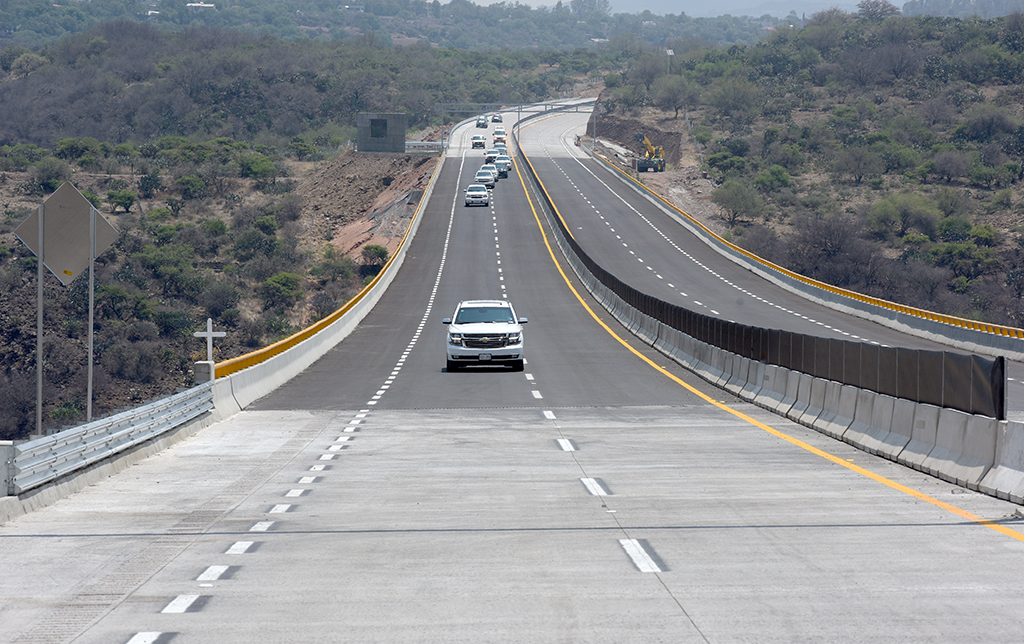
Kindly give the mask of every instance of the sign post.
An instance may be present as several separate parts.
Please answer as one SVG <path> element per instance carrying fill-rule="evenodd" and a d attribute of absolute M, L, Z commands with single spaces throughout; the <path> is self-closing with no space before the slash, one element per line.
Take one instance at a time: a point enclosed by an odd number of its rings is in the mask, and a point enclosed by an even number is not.
<path fill-rule="evenodd" d="M 15 229 L 15 235 L 38 257 L 37 276 L 38 315 L 37 322 L 37 399 L 36 432 L 42 434 L 43 324 L 43 289 L 44 265 L 66 287 L 87 267 L 90 272 L 90 292 L 88 341 L 89 347 L 87 421 L 92 419 L 93 318 L 94 292 L 93 262 L 97 254 L 102 252 L 116 240 L 119 233 L 92 205 L 70 182 L 65 182 L 39 206 L 38 212 L 30 216 Z M 89 239 L 88 244 L 83 244 L 82 239 Z"/>

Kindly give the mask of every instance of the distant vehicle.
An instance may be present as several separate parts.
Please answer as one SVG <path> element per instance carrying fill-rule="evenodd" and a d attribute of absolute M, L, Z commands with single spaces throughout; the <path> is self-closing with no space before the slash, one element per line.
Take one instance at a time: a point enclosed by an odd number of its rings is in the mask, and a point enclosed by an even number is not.
<path fill-rule="evenodd" d="M 494 164 L 483 164 L 479 170 L 482 171 L 486 171 L 490 172 L 495 175 L 496 182 L 500 177 L 500 173 L 498 167 Z"/>
<path fill-rule="evenodd" d="M 503 120 L 502 115 L 499 113 L 494 113 L 491 117 L 491 121 L 495 123 L 501 123 Z"/>
<path fill-rule="evenodd" d="M 506 143 L 507 139 L 506 135 L 502 134 L 493 134 L 493 143 L 496 145 L 502 143 Z"/>
<path fill-rule="evenodd" d="M 497 126 L 494 130 L 494 134 L 496 135 L 500 135 L 505 136 L 507 133 L 504 127 L 502 126 Z"/>
<path fill-rule="evenodd" d="M 488 188 L 494 188 L 496 183 L 496 174 L 489 171 L 482 170 L 477 172 L 474 178 L 474 183 L 482 184 Z"/>
<path fill-rule="evenodd" d="M 483 135 L 473 135 L 471 141 L 471 148 L 486 148 L 486 137 Z"/>
<path fill-rule="evenodd" d="M 485 206 L 489 205 L 489 193 L 486 185 L 475 183 L 467 187 L 465 194 L 465 206 L 477 205 L 481 205 Z"/>
<path fill-rule="evenodd" d="M 498 151 L 500 157 L 501 155 L 511 157 L 507 147 L 504 143 L 499 143 L 494 146 L 494 149 Z"/>
<path fill-rule="evenodd" d="M 495 149 L 489 149 L 484 152 L 485 163 L 492 163 L 496 157 L 501 154 Z"/>
<path fill-rule="evenodd" d="M 488 128 L 488 123 L 486 115 L 478 117 L 476 124 L 476 128 Z"/>
<path fill-rule="evenodd" d="M 472 300 L 459 302 L 452 317 L 443 319 L 443 323 L 448 326 L 445 348 L 447 372 L 453 372 L 465 365 L 508 365 L 515 371 L 522 371 L 524 367 L 524 342 L 522 326 L 528 322 L 526 317 L 517 318 L 511 303 L 505 300 Z"/>

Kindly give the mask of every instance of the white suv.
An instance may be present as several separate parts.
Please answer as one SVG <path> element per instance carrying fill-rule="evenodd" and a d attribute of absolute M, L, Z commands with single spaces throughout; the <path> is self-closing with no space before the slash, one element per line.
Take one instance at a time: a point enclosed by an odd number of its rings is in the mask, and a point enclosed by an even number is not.
<path fill-rule="evenodd" d="M 443 323 L 448 326 L 446 341 L 446 371 L 453 372 L 467 364 L 478 365 L 498 364 L 511 366 L 514 371 L 522 371 L 524 367 L 524 343 L 522 326 L 528 322 L 527 318 L 517 318 L 512 305 L 504 300 L 469 300 L 458 303 L 452 318 L 444 318 Z"/>

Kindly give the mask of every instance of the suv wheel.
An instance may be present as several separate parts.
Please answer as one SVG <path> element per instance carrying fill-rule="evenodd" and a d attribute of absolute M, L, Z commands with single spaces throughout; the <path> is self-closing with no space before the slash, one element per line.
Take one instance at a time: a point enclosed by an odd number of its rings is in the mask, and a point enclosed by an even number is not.
<path fill-rule="evenodd" d="M 451 360 L 446 360 L 446 366 L 447 372 L 453 372 L 458 370 L 462 366 Z"/>
<path fill-rule="evenodd" d="M 516 372 L 520 372 L 524 370 L 524 361 L 522 360 L 512 361 L 512 371 Z"/>

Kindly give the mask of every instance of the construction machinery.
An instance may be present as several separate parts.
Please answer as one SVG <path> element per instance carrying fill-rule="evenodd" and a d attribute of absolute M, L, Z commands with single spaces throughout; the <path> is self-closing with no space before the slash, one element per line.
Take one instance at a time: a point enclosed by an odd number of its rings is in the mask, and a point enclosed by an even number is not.
<path fill-rule="evenodd" d="M 637 135 L 639 141 L 641 136 L 644 148 L 642 157 L 638 157 L 635 161 L 635 167 L 638 172 L 646 172 L 648 171 L 661 172 L 665 170 L 664 150 L 662 146 L 656 146 L 644 135 Z"/>

